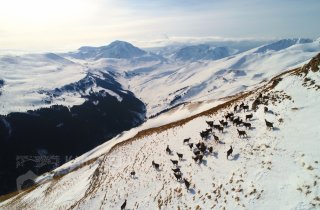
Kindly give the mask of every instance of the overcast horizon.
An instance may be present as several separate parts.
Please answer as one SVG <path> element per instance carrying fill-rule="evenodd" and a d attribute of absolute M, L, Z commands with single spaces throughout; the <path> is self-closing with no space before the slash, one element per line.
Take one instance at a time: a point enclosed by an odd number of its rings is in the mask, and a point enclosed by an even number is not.
<path fill-rule="evenodd" d="M 52 1 L 46 0 L 31 0 L 27 1 L 13 0 L 0 0 L 1 5 L 0 12 L 0 50 L 56 51 L 62 51 L 76 49 L 83 45 L 98 46 L 107 44 L 115 40 L 124 40 L 135 44 L 140 47 L 150 47 L 169 42 L 174 42 L 196 40 L 222 40 L 229 39 L 234 40 L 253 39 L 262 40 L 301 37 L 316 39 L 320 36 L 320 29 L 313 24 L 320 18 L 320 2 L 315 0 L 300 1 L 296 0 L 286 0 L 279 2 L 272 0 L 266 2 L 259 0 L 235 1 L 237 0 L 214 1 L 204 0 L 200 2 L 195 0 L 184 1 L 180 0 L 172 1 L 168 0 L 154 1 L 142 0 L 138 2 L 130 0 L 72 0 L 65 1 L 61 0 Z"/>

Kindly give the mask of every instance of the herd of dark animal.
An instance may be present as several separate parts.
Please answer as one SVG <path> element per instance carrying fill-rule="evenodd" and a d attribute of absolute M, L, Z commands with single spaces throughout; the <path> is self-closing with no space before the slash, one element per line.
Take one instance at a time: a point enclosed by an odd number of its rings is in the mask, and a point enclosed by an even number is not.
<path fill-rule="evenodd" d="M 224 128 L 228 128 L 228 119 L 231 123 L 236 126 L 239 138 L 244 137 L 248 137 L 245 130 L 241 130 L 237 129 L 242 125 L 247 129 L 251 129 L 251 123 L 247 122 L 248 120 L 251 121 L 253 117 L 253 113 L 245 115 L 245 121 L 241 120 L 239 116 L 235 117 L 235 113 L 241 112 L 242 110 L 245 112 L 249 111 L 249 105 L 246 105 L 242 102 L 239 106 L 237 105 L 234 106 L 234 112 L 229 112 L 223 116 L 226 119 L 219 120 L 219 124 L 214 124 L 214 121 L 205 121 L 209 127 L 205 130 L 200 132 L 201 140 L 208 140 L 211 134 L 217 144 L 220 143 L 219 137 L 214 134 L 213 129 L 217 130 L 223 134 L 224 132 Z M 203 163 L 203 158 L 208 155 L 213 153 L 213 147 L 208 147 L 204 141 L 200 141 L 197 143 L 190 143 L 191 138 L 185 138 L 182 143 L 185 145 L 188 145 L 193 154 L 192 158 L 194 162 L 199 164 Z M 183 161 L 183 154 L 176 152 L 179 160 L 170 160 L 175 168 L 172 169 L 174 177 L 180 182 L 183 181 L 188 192 L 191 184 L 187 179 L 182 177 L 182 173 L 178 165 L 179 161 Z M 231 157 L 233 152 L 233 147 L 231 145 L 227 152 L 227 158 L 228 160 L 230 155 Z M 152 167 L 159 171 L 160 168 L 160 164 L 156 163 L 152 160 Z M 173 152 L 170 148 L 168 144 L 165 150 L 167 155 L 173 155 Z M 273 123 L 268 121 L 265 119 L 266 127 L 272 129 L 273 127 Z M 125 208 L 127 200 L 126 199 L 121 208 L 121 210 Z M 132 178 L 135 176 L 135 172 L 133 170 L 130 174 Z M 264 106 L 264 111 L 267 112 L 268 108 Z"/>

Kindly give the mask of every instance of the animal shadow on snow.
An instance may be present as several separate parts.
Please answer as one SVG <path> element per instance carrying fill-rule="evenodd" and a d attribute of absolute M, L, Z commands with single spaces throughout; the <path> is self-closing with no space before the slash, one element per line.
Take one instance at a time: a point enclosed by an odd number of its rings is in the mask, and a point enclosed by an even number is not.
<path fill-rule="evenodd" d="M 273 127 L 272 131 L 273 130 L 274 131 L 278 131 L 281 130 L 277 127 Z"/>
<path fill-rule="evenodd" d="M 192 188 L 190 188 L 189 191 L 189 193 L 194 194 L 192 195 L 196 194 L 195 190 Z"/>
<path fill-rule="evenodd" d="M 217 159 L 218 159 L 218 152 L 213 152 L 213 156 Z"/>
<path fill-rule="evenodd" d="M 202 160 L 202 164 L 205 166 L 207 166 L 207 160 Z"/>
<path fill-rule="evenodd" d="M 234 161 L 239 159 L 240 155 L 238 152 L 237 154 L 233 155 L 233 158 L 230 160 Z"/>

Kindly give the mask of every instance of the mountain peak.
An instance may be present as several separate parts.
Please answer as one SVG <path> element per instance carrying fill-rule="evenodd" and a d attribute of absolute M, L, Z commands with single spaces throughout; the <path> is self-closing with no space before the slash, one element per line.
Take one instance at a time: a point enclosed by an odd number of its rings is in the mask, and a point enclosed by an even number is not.
<path fill-rule="evenodd" d="M 96 60 L 102 58 L 113 58 L 124 59 L 128 59 L 141 56 L 146 54 L 146 52 L 128 42 L 124 41 L 116 40 L 105 46 L 97 47 L 84 46 L 79 48 L 77 52 L 72 54 L 72 57 L 83 59 L 92 59 Z"/>

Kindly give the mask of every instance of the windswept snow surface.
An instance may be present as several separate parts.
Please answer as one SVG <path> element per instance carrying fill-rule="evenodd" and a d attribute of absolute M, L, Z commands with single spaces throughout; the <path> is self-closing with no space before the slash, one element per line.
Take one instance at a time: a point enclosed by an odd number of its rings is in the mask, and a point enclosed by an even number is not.
<path fill-rule="evenodd" d="M 118 209 L 127 198 L 127 208 L 132 209 L 275 209 L 313 209 L 320 208 L 320 164 L 319 141 L 320 119 L 318 115 L 320 107 L 320 76 L 319 71 L 304 71 L 299 69 L 282 75 L 254 89 L 225 104 L 209 110 L 205 113 L 175 124 L 167 125 L 142 132 L 137 137 L 110 147 L 111 141 L 105 147 L 106 151 L 90 161 L 83 162 L 82 166 L 62 176 L 57 175 L 73 166 L 72 162 L 49 174 L 42 177 L 42 182 L 35 188 L 20 194 L 0 204 L 0 209 L 15 209 L 19 208 L 30 209 Z M 230 123 L 222 133 L 214 129 L 214 134 L 219 137 L 219 143 L 215 142 L 212 136 L 205 140 L 201 140 L 199 132 L 208 128 L 205 120 L 213 120 L 217 125 L 226 112 L 232 112 L 235 105 L 242 102 L 250 105 L 250 111 L 236 111 L 235 115 L 245 120 L 245 115 L 253 113 L 253 118 L 249 121 L 253 127 L 247 130 L 242 126 L 236 127 Z M 205 155 L 201 164 L 193 162 L 193 152 L 182 140 L 191 137 L 190 143 L 196 143 L 200 141 L 213 148 L 213 153 Z M 175 168 L 169 159 L 178 160 L 176 152 L 182 153 L 183 157 L 178 164 L 182 172 L 182 177 L 187 179 L 191 184 L 188 191 L 183 182 L 176 180 L 171 169 Z M 256 111 L 251 110 L 251 103 L 258 98 L 268 104 L 269 111 L 264 112 L 264 105 L 260 105 Z M 231 144 L 233 147 L 233 155 L 226 159 L 226 153 Z M 237 129 L 246 131 L 247 137 L 239 138 Z M 269 130 L 266 126 L 265 119 L 273 123 L 274 128 Z M 152 160 L 161 165 L 157 171 L 151 165 Z M 165 150 L 168 144 L 172 151 L 172 155 L 166 154 Z M 134 169 L 136 176 L 132 178 L 129 173 Z M 85 158 L 91 155 L 88 153 L 78 159 Z M 91 150 L 92 154 L 98 150 Z"/>

